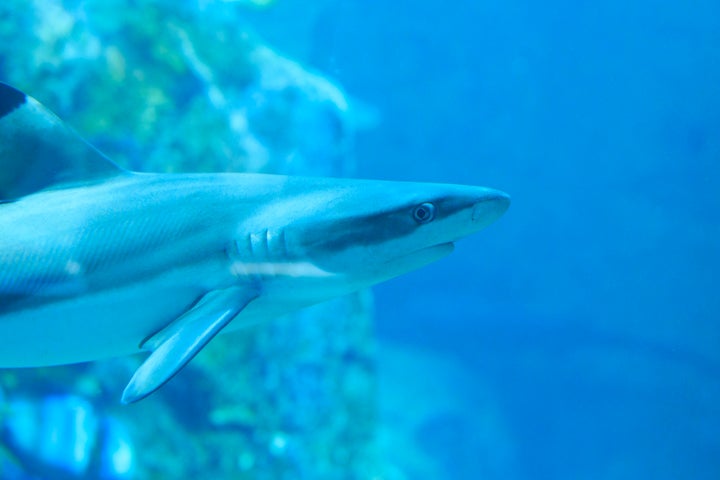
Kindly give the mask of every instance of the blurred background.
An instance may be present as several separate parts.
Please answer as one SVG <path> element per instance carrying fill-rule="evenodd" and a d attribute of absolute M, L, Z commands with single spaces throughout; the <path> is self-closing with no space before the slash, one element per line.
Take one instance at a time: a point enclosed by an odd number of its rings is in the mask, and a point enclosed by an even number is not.
<path fill-rule="evenodd" d="M 34 95 L 117 161 L 136 169 L 265 171 L 486 185 L 511 193 L 514 205 L 498 223 L 459 244 L 451 257 L 361 294 L 220 342 L 160 393 L 137 406 L 118 409 L 116 398 L 139 359 L 36 372 L 2 371 L 7 419 L 29 418 L 23 425 L 5 421 L 6 464 L 2 478 L 45 478 L 47 469 L 91 477 L 91 466 L 79 468 L 75 461 L 33 457 L 19 439 L 32 425 L 60 425 L 77 411 L 77 402 L 53 415 L 26 412 L 47 410 L 49 394 L 90 399 L 87 408 L 122 424 L 134 461 L 123 478 L 192 478 L 212 470 L 214 478 L 427 479 L 720 479 L 720 31 L 720 4 L 713 1 L 620 2 L 434 1 L 315 0 L 151 2 L 37 1 L 0 6 L 0 79 Z M 197 455 L 191 461 L 176 454 L 190 447 Z"/>

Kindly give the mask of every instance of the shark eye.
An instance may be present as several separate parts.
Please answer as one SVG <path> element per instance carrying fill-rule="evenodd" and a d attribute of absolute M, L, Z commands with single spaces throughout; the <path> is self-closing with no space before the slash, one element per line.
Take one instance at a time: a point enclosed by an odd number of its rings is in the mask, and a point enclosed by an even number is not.
<path fill-rule="evenodd" d="M 434 219 L 435 215 L 435 206 L 431 203 L 422 203 L 414 208 L 413 213 L 413 217 L 415 221 L 419 224 L 423 224 L 428 223 Z"/>

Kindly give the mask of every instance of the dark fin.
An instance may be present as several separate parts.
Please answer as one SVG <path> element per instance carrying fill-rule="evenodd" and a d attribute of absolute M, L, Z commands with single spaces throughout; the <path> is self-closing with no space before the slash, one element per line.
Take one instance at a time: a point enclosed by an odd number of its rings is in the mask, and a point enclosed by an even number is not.
<path fill-rule="evenodd" d="M 148 339 L 142 346 L 154 350 L 133 375 L 122 395 L 122 403 L 127 404 L 141 400 L 162 386 L 183 368 L 206 344 L 241 312 L 257 295 L 256 290 L 240 287 L 232 287 L 227 289 L 212 291 L 207 294 L 191 309 L 171 324 Z"/>
<path fill-rule="evenodd" d="M 96 149 L 87 143 L 57 117 L 35 100 L 16 89 L 0 82 L 0 203 L 11 201 L 23 196 L 48 188 L 97 180 L 125 172 Z"/>

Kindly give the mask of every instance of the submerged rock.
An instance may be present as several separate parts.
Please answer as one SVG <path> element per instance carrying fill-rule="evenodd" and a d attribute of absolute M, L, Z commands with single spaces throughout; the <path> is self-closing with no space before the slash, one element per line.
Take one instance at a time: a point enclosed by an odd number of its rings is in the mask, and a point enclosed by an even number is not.
<path fill-rule="evenodd" d="M 0 78 L 34 95 L 118 163 L 138 171 L 249 171 L 340 176 L 354 170 L 349 153 L 354 133 L 346 97 L 335 83 L 270 50 L 243 23 L 243 4 L 202 2 L 202 8 L 191 3 L 141 1 L 132 3 L 96 0 L 59 2 L 11 0 L 0 5 Z M 40 454 L 37 461 L 76 475 L 93 468 L 110 468 L 129 454 L 117 424 L 99 418 L 86 399 L 111 412 L 133 436 L 133 478 L 295 479 L 370 479 L 377 470 L 373 441 L 375 418 L 375 383 L 371 321 L 367 293 L 361 293 L 233 334 L 220 336 L 159 393 L 136 405 L 118 408 L 119 395 L 141 358 L 124 358 L 80 366 L 0 371 L 0 379 L 15 413 L 7 419 L 3 446 L 16 457 L 48 442 L 60 423 L 75 419 L 51 454 Z M 108 447 L 97 457 L 86 457 L 95 441 Z M 17 469 L 34 470 L 21 462 Z"/>
<path fill-rule="evenodd" d="M 1 470 L 2 478 L 25 478 L 24 474 L 56 479 L 79 479 L 94 478 L 106 480 L 124 480 L 133 478 L 135 466 L 135 457 L 133 444 L 123 423 L 109 416 L 101 415 L 93 405 L 84 398 L 73 395 L 50 395 L 41 396 L 20 396 L 7 399 L 2 406 L 3 414 L 0 418 L 0 438 L 8 456 L 14 460 L 16 473 L 5 473 L 4 468 L 10 469 L 10 462 Z"/>

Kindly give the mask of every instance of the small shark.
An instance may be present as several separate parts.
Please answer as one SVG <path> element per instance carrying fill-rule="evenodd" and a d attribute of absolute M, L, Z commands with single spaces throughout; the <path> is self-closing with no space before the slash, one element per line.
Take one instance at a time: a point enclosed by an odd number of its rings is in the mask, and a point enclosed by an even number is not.
<path fill-rule="evenodd" d="M 426 265 L 450 253 L 456 240 L 482 229 L 502 215 L 509 206 L 509 196 L 497 190 L 473 186 L 233 173 L 203 174 L 158 174 L 131 172 L 117 166 L 34 99 L 8 85 L 0 84 L 0 340 L 0 367 L 31 367 L 73 363 L 142 352 L 151 352 L 130 380 L 121 398 L 124 403 L 139 401 L 163 385 L 196 355 L 216 334 L 295 311 L 310 305 L 353 292 Z"/>

